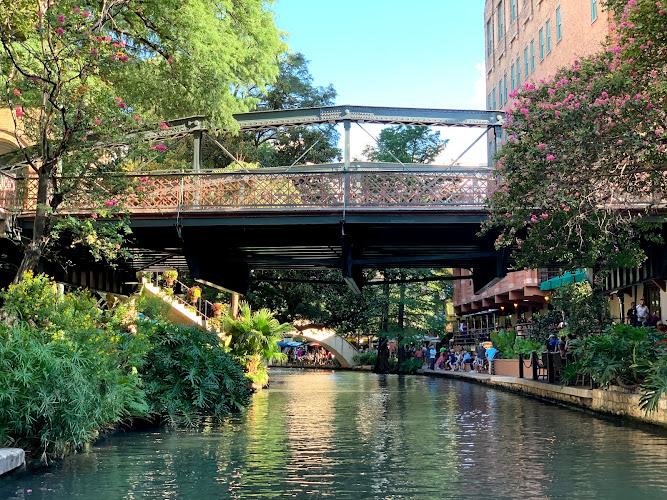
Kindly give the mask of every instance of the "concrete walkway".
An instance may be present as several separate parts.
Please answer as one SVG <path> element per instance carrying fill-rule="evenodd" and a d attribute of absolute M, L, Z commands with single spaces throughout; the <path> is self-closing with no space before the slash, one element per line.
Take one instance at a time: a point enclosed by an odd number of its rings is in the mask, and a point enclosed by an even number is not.
<path fill-rule="evenodd" d="M 22 466 L 25 462 L 25 451 L 19 448 L 0 448 L 0 476 Z"/>
<path fill-rule="evenodd" d="M 422 369 L 422 375 L 459 379 L 475 382 L 550 401 L 584 408 L 600 413 L 611 414 L 662 426 L 667 426 L 667 397 L 663 396 L 659 402 L 658 410 L 648 413 L 639 407 L 641 394 L 615 387 L 595 389 L 567 386 L 563 386 L 558 383 L 554 384 L 523 378 L 493 375 L 486 373 Z"/>

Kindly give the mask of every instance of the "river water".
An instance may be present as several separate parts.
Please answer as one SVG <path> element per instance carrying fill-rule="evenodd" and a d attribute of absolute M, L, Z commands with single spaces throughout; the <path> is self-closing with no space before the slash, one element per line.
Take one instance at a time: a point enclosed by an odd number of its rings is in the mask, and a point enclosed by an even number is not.
<path fill-rule="evenodd" d="M 422 377 L 377 376 L 369 373 L 316 371 L 272 370 L 270 389 L 259 392 L 245 415 L 233 416 L 226 423 L 193 431 L 134 432 L 112 436 L 85 453 L 76 454 L 50 468 L 15 473 L 0 480 L 0 499 L 24 498 L 105 500 L 151 498 L 206 499 L 229 498 L 353 498 L 358 499 L 443 498 L 602 498 L 606 499 L 667 498 L 667 432 L 625 422 L 600 418 L 588 413 L 548 404 L 463 381 Z"/>

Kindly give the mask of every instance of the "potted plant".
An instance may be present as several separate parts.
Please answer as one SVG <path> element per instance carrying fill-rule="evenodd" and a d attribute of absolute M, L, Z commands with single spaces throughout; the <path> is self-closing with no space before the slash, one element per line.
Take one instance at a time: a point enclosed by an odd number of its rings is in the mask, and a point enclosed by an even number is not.
<path fill-rule="evenodd" d="M 201 288 L 198 286 L 194 286 L 190 288 L 189 287 L 188 292 L 187 291 L 190 302 L 194 304 L 198 301 L 201 296 L 201 292 L 202 292 Z"/>
<path fill-rule="evenodd" d="M 215 318 L 220 318 L 222 315 L 225 308 L 226 307 L 222 303 L 216 302 L 212 304 L 212 311 Z"/>
<path fill-rule="evenodd" d="M 174 283 L 178 276 L 178 272 L 175 270 L 168 270 L 163 273 L 163 277 L 169 287 L 173 287 Z"/>

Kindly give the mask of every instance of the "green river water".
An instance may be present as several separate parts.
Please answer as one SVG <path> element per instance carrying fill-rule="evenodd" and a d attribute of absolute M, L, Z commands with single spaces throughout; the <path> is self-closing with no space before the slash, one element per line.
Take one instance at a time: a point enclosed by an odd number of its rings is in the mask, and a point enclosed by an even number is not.
<path fill-rule="evenodd" d="M 552 405 L 463 381 L 413 376 L 378 376 L 369 373 L 289 370 L 271 370 L 271 388 L 257 393 L 247 414 L 231 417 L 226 423 L 192 431 L 163 431 L 119 433 L 97 444 L 89 452 L 76 454 L 49 468 L 32 469 L 0 478 L 0 499 L 120 499 L 315 498 L 394 499 L 405 498 L 446 499 L 555 498 L 654 499 L 667 498 L 667 433 L 661 430 L 598 417 L 588 413 Z"/>

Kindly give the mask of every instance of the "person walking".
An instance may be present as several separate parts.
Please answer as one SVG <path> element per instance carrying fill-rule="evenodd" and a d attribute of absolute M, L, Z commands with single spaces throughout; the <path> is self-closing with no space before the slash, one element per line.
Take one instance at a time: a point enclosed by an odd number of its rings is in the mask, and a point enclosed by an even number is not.
<path fill-rule="evenodd" d="M 627 316 L 628 324 L 631 326 L 636 327 L 637 325 L 637 312 L 635 302 L 631 302 L 630 308 L 629 308 L 627 312 Z"/>

